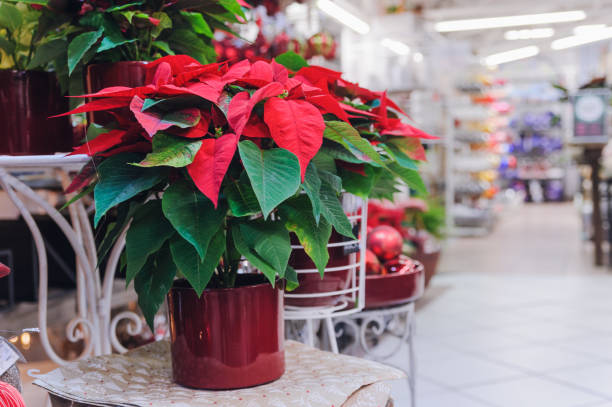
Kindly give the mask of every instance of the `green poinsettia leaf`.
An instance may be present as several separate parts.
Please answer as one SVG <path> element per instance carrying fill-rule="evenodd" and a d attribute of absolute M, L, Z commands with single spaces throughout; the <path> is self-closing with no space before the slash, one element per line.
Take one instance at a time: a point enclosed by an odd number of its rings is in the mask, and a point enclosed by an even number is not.
<path fill-rule="evenodd" d="M 18 29 L 22 24 L 22 17 L 21 13 L 17 7 L 11 4 L 5 3 L 0 3 L 0 28 L 4 28 L 12 32 Z"/>
<path fill-rule="evenodd" d="M 152 42 L 152 45 L 162 51 L 169 55 L 175 55 L 174 51 L 172 51 L 172 50 L 167 42 L 158 40 Z"/>
<path fill-rule="evenodd" d="M 341 178 L 333 173 L 323 170 L 322 171 L 319 167 L 318 172 L 320 178 L 321 178 L 322 182 L 326 182 L 336 193 L 336 194 L 340 194 L 342 191 L 342 182 Z"/>
<path fill-rule="evenodd" d="M 224 194 L 226 197 L 233 216 L 239 217 L 255 215 L 261 211 L 259 203 L 248 178 L 246 172 L 243 172 L 240 177 L 239 181 L 234 181 L 225 187 Z"/>
<path fill-rule="evenodd" d="M 321 200 L 320 195 L 321 183 L 321 179 L 315 166 L 311 161 L 308 166 L 302 186 L 304 190 L 310 199 L 312 205 L 314 217 L 318 225 L 321 213 Z"/>
<path fill-rule="evenodd" d="M 207 37 L 212 38 L 214 34 L 213 31 L 205 20 L 202 14 L 198 12 L 182 11 L 180 12 L 181 16 L 187 20 L 195 33 L 204 35 Z"/>
<path fill-rule="evenodd" d="M 195 189 L 185 180 L 181 180 L 174 183 L 165 190 L 162 200 L 162 209 L 165 216 L 180 235 L 191 244 L 193 245 L 201 259 L 205 259 L 207 249 L 211 240 L 220 227 L 225 217 L 227 210 L 221 203 L 216 210 L 213 203 L 199 191 Z"/>
<path fill-rule="evenodd" d="M 323 181 L 321 185 L 320 192 L 321 212 L 323 216 L 334 228 L 337 232 L 347 237 L 355 239 L 352 228 L 352 224 L 345 213 L 339 200 L 338 194 L 328 182 Z"/>
<path fill-rule="evenodd" d="M 325 121 L 326 127 L 324 133 L 324 137 L 328 139 L 336 142 L 342 145 L 351 152 L 353 146 L 355 148 L 365 155 L 375 163 L 384 167 L 386 164 L 380 155 L 367 139 L 363 138 L 356 129 L 346 122 L 340 121 Z"/>
<path fill-rule="evenodd" d="M 246 17 L 243 10 L 242 9 L 241 5 L 235 0 L 218 0 L 218 3 L 229 12 L 233 15 L 236 15 L 241 17 L 246 20 Z"/>
<path fill-rule="evenodd" d="M 402 179 L 406 184 L 406 185 L 415 190 L 420 194 L 425 195 L 427 194 L 427 188 L 424 183 L 418 171 L 402 167 L 397 163 L 391 163 L 388 168 L 392 172 Z"/>
<path fill-rule="evenodd" d="M 130 2 L 125 4 L 121 4 L 113 7 L 107 8 L 105 11 L 106 13 L 110 13 L 122 10 L 128 8 L 141 5 L 144 4 L 144 1 L 138 1 L 134 2 Z"/>
<path fill-rule="evenodd" d="M 202 141 L 198 140 L 193 140 L 174 136 L 164 133 L 158 133 L 153 137 L 152 146 L 152 152 L 148 154 L 142 161 L 135 165 L 142 167 L 167 166 L 178 168 L 184 167 L 192 163 L 196 154 L 202 145 Z"/>
<path fill-rule="evenodd" d="M 178 236 L 170 241 L 170 248 L 174 262 L 180 272 L 187 280 L 194 289 L 199 297 L 207 286 L 225 250 L 225 236 L 222 229 L 219 229 L 210 242 L 207 249 L 205 258 L 201 260 L 195 248 L 188 242 L 184 239 Z"/>
<path fill-rule="evenodd" d="M 66 52 L 67 42 L 65 39 L 57 39 L 46 42 L 37 47 L 33 57 L 26 68 L 29 70 L 39 67 L 43 67 L 47 64 L 60 56 L 65 52 Z"/>
<path fill-rule="evenodd" d="M 288 51 L 275 57 L 275 61 L 280 64 L 293 71 L 297 71 L 302 68 L 308 66 L 308 63 L 303 57 L 292 51 Z"/>
<path fill-rule="evenodd" d="M 111 208 L 137 195 L 142 192 L 150 189 L 167 178 L 168 171 L 165 167 L 147 168 L 141 168 L 128 164 L 131 162 L 140 161 L 142 155 L 134 153 L 120 153 L 106 159 L 98 166 L 99 181 L 94 189 L 94 196 L 96 208 L 96 212 L 94 218 L 94 223 L 96 226 L 103 215 Z"/>
<path fill-rule="evenodd" d="M 150 328 L 154 331 L 154 318 L 159 308 L 163 303 L 172 285 L 177 272 L 177 269 L 172 260 L 172 256 L 167 242 L 154 256 L 150 256 L 142 270 L 136 276 L 134 280 L 134 288 L 138 295 L 138 303 Z"/>
<path fill-rule="evenodd" d="M 234 244 L 239 253 L 243 256 L 257 269 L 264 274 L 273 286 L 276 281 L 277 270 L 257 253 L 252 245 L 249 245 L 248 241 L 248 237 L 242 229 L 243 224 L 233 224 L 231 231 Z"/>
<path fill-rule="evenodd" d="M 282 222 L 268 222 L 252 222 L 241 224 L 240 228 L 246 242 L 260 257 L 273 267 L 276 272 L 282 277 L 287 266 L 291 251 L 291 246 L 289 233 Z"/>
<path fill-rule="evenodd" d="M 322 278 L 323 277 L 325 268 L 329 260 L 329 255 L 327 247 L 331 236 L 332 227 L 323 216 L 318 224 L 318 226 L 312 214 L 312 207 L 307 197 L 301 196 L 284 203 L 279 209 L 282 218 L 285 222 L 285 227 L 290 231 L 295 233 L 308 256 L 312 259 Z"/>
<path fill-rule="evenodd" d="M 382 168 L 376 168 L 369 165 L 364 165 L 365 176 L 352 171 L 341 168 L 340 171 L 340 176 L 342 180 L 342 186 L 346 191 L 363 198 L 368 198 L 377 180 Z"/>
<path fill-rule="evenodd" d="M 205 43 L 195 32 L 187 29 L 173 29 L 168 41 L 171 48 L 177 53 L 183 53 L 191 56 L 203 64 L 213 63 L 215 59 L 215 54 L 214 47 Z"/>
<path fill-rule="evenodd" d="M 268 150 L 260 150 L 255 143 L 247 140 L 239 143 L 239 153 L 265 218 L 281 203 L 296 193 L 300 185 L 300 166 L 297 157 L 286 149 L 276 148 Z"/>
<path fill-rule="evenodd" d="M 390 143 L 388 144 L 383 144 L 382 146 L 387 152 L 401 167 L 412 170 L 419 170 L 415 160 L 406 155 L 396 144 Z"/>
<path fill-rule="evenodd" d="M 68 74 L 71 75 L 78 64 L 82 60 L 85 55 L 93 46 L 103 34 L 103 27 L 98 30 L 84 33 L 79 35 L 72 40 L 68 46 L 67 52 L 68 62 Z"/>
<path fill-rule="evenodd" d="M 175 232 L 174 228 L 163 215 L 160 200 L 153 200 L 146 203 L 137 210 L 128 230 L 126 238 L 126 256 L 127 262 L 126 281 L 127 285 L 141 270 L 150 256 L 160 250 L 162 246 Z"/>
<path fill-rule="evenodd" d="M 286 285 L 285 290 L 289 292 L 290 292 L 296 289 L 299 285 L 298 275 L 296 271 L 291 266 L 287 266 L 285 273 Z"/>
<path fill-rule="evenodd" d="M 124 229 L 132 218 L 134 214 L 141 205 L 141 203 L 133 200 L 134 201 L 124 202 L 117 207 L 117 216 L 114 222 L 112 222 L 107 226 L 106 233 L 102 241 L 98 247 L 97 253 L 98 261 L 97 267 L 101 267 L 100 266 L 115 244 L 120 234 Z"/>

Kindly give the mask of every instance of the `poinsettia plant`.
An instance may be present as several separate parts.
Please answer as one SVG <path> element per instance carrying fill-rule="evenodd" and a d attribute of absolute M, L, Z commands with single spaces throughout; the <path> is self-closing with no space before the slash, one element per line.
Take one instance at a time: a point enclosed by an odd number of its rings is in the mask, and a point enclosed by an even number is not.
<path fill-rule="evenodd" d="M 118 215 L 100 248 L 102 257 L 129 223 L 125 256 L 127 282 L 134 281 L 141 308 L 150 323 L 177 275 L 185 277 L 200 296 L 206 287 L 232 287 L 243 257 L 272 282 L 284 277 L 292 287 L 297 283 L 297 274 L 288 264 L 291 248 L 290 234 L 294 233 L 322 275 L 329 258 L 327 247 L 333 228 L 340 234 L 355 239 L 351 225 L 338 199 L 343 190 L 368 197 L 377 181 L 399 178 L 417 190 L 424 190 L 415 162 L 425 158 L 419 138 L 431 137 L 399 119 L 400 109 L 383 93 L 370 91 L 342 79 L 340 72 L 309 65 L 296 54 L 281 55 L 274 61 L 202 64 L 187 56 L 168 56 L 149 63 L 145 87 L 112 87 L 87 96 L 95 100 L 68 113 L 107 110 L 115 115 L 114 127 L 98 130 L 99 135 L 71 153 L 93 156 L 67 191 L 94 192 L 96 226 L 108 211 L 115 207 Z"/>
<path fill-rule="evenodd" d="M 128 61 L 151 61 L 165 55 L 188 54 L 202 63 L 215 62 L 216 56 L 211 40 L 216 29 L 232 32 L 228 24 L 246 21 L 242 5 L 243 1 L 229 0 L 26 0 L 40 9 L 39 24 L 41 28 L 38 35 L 45 36 L 48 40 L 39 42 L 33 52 L 34 58 L 43 63 L 53 63 L 61 84 L 73 94 L 83 93 L 83 67 L 89 63 Z"/>

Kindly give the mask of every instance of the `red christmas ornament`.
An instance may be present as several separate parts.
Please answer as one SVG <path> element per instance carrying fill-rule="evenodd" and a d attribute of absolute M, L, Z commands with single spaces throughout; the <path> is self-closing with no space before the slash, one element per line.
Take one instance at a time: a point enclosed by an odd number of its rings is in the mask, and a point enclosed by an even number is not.
<path fill-rule="evenodd" d="M 18 390 L 14 387 L 9 384 L 4 382 L 0 382 L 0 406 L 5 407 L 26 407 L 22 397 Z"/>
<path fill-rule="evenodd" d="M 10 268 L 2 263 L 0 263 L 0 278 L 7 276 L 11 272 Z"/>
<path fill-rule="evenodd" d="M 396 273 L 405 273 L 411 270 L 414 266 L 413 260 L 406 256 L 398 256 L 400 257 L 385 262 L 384 266 L 385 272 L 389 274 Z"/>
<path fill-rule="evenodd" d="M 385 225 L 375 227 L 367 236 L 367 247 L 381 260 L 388 261 L 400 255 L 402 251 L 403 241 L 401 234 L 393 227 Z"/>
<path fill-rule="evenodd" d="M 383 274 L 384 270 L 380 262 L 375 254 L 370 250 L 366 248 L 365 264 L 366 270 L 366 274 Z"/>

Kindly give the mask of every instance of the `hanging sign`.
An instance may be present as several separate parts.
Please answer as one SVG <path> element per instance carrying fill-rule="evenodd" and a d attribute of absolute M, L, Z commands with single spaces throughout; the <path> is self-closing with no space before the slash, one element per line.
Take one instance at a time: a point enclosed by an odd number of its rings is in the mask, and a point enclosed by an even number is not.
<path fill-rule="evenodd" d="M 573 118 L 574 122 L 573 131 L 573 143 L 606 143 L 608 140 L 608 126 L 607 124 L 609 107 L 612 94 L 609 89 L 601 88 L 595 88 L 593 89 L 586 89 L 578 91 L 572 98 L 573 106 Z"/>

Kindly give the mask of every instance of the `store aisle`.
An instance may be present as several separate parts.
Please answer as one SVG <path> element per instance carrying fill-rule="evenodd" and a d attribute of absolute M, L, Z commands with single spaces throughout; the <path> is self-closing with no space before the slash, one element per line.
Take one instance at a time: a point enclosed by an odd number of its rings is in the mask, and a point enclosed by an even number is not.
<path fill-rule="evenodd" d="M 418 407 L 475 407 L 480 406 L 519 407 L 612 407 L 612 273 L 590 266 L 591 256 L 579 241 L 580 225 L 574 207 L 567 205 L 525 206 L 506 213 L 497 230 L 488 238 L 452 240 L 446 250 L 441 272 L 435 279 L 417 312 L 416 350 L 418 365 Z M 406 406 L 408 393 L 404 383 L 395 383 L 394 392 L 397 406 Z"/>

